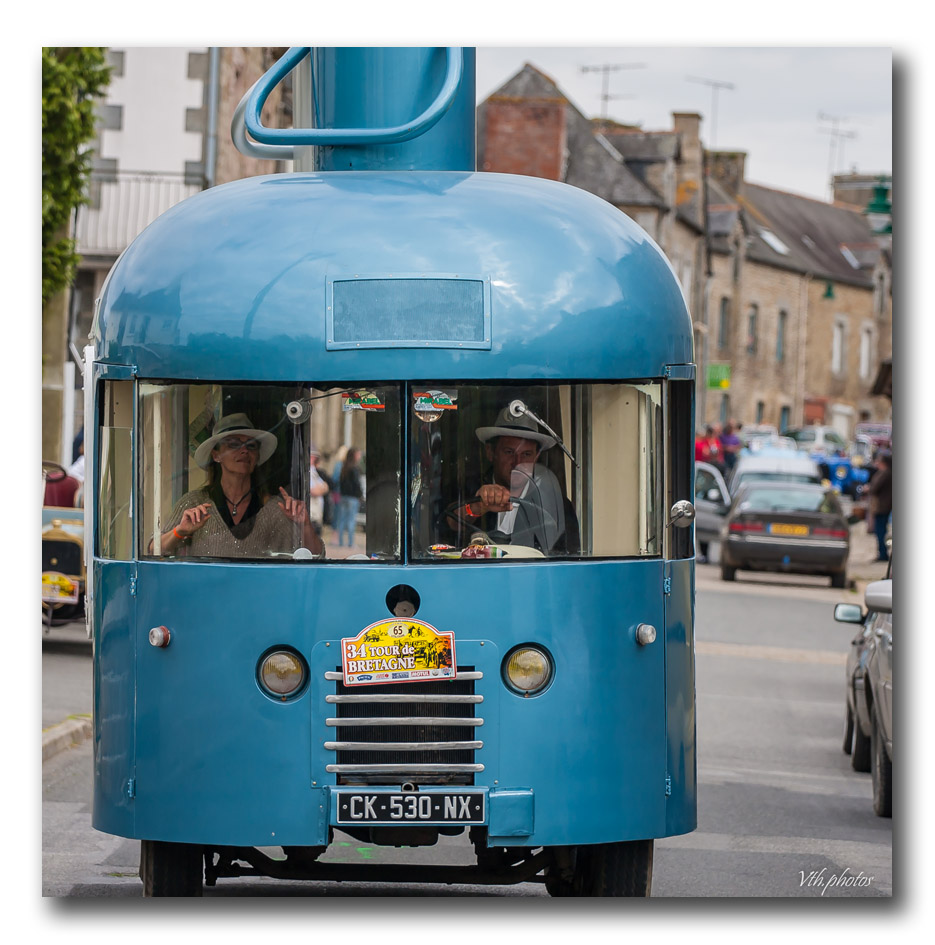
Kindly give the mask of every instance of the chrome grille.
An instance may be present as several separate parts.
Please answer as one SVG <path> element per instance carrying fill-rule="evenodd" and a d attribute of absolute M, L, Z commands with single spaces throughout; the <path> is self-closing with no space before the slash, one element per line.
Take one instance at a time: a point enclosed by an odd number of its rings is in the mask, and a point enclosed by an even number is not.
<path fill-rule="evenodd" d="M 478 735 L 484 720 L 475 714 L 475 709 L 484 699 L 475 692 L 475 683 L 483 674 L 465 666 L 453 680 L 345 687 L 341 670 L 325 673 L 326 680 L 335 681 L 335 691 L 324 698 L 335 713 L 325 723 L 335 729 L 336 740 L 323 743 L 326 750 L 335 752 L 335 762 L 325 769 L 335 775 L 338 784 L 393 784 L 405 781 L 421 784 L 473 784 L 475 773 L 483 770 L 483 765 L 474 763 L 474 751 L 484 746 Z"/>

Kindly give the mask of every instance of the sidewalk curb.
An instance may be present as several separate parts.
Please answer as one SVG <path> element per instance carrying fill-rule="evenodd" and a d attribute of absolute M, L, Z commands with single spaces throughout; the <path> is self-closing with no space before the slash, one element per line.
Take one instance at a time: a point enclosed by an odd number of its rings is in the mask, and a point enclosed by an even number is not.
<path fill-rule="evenodd" d="M 92 722 L 90 717 L 71 717 L 63 722 L 44 730 L 42 734 L 42 758 L 43 762 L 60 752 L 74 745 L 79 744 L 92 736 Z"/>

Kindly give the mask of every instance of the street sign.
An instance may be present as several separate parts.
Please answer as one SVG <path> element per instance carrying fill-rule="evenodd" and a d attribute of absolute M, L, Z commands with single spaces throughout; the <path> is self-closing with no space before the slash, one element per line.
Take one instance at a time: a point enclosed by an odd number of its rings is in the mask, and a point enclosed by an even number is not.
<path fill-rule="evenodd" d="M 707 365 L 706 376 L 706 387 L 709 389 L 729 389 L 730 385 L 731 365 L 724 363 L 712 363 Z"/>

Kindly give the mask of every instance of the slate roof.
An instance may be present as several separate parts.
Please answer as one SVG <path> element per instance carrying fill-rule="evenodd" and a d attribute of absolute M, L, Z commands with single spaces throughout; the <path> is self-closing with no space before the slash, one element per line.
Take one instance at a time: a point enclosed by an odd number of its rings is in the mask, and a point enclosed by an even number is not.
<path fill-rule="evenodd" d="M 739 218 L 746 236 L 746 259 L 851 285 L 870 286 L 872 271 L 884 250 L 880 249 L 861 210 L 840 203 L 832 204 L 745 181 L 741 195 L 731 194 L 711 176 L 705 178 L 708 241 L 711 251 L 729 253 L 729 238 Z M 676 131 L 649 132 L 610 122 L 600 132 L 601 123 L 586 118 L 561 91 L 553 80 L 529 62 L 477 108 L 478 153 L 483 154 L 486 138 L 486 110 L 490 101 L 560 102 L 565 105 L 567 157 L 565 182 L 600 196 L 615 206 L 668 208 L 663 196 L 642 178 L 641 170 L 650 164 L 679 158 L 680 138 Z M 692 205 L 677 207 L 678 219 L 698 229 Z"/>
<path fill-rule="evenodd" d="M 638 178 L 625 164 L 622 156 L 603 135 L 595 134 L 590 122 L 559 89 L 552 79 L 527 62 L 521 70 L 491 95 L 478 107 L 477 118 L 478 151 L 482 154 L 486 143 L 486 113 L 488 103 L 497 99 L 508 100 L 563 102 L 566 106 L 566 139 L 568 155 L 565 182 L 595 194 L 615 205 L 664 207 L 665 203 L 661 195 Z"/>
<path fill-rule="evenodd" d="M 866 218 L 858 209 L 841 204 L 833 204 L 747 182 L 738 200 L 748 238 L 747 259 L 806 273 L 852 285 L 867 286 L 872 285 L 871 272 L 881 254 Z"/>

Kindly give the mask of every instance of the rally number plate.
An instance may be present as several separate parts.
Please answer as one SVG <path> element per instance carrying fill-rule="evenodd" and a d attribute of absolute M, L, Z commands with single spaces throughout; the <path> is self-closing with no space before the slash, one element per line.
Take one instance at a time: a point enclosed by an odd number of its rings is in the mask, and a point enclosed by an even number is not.
<path fill-rule="evenodd" d="M 336 823 L 341 824 L 404 824 L 408 823 L 431 824 L 483 824 L 485 820 L 485 792 L 434 792 L 384 793 L 356 791 L 338 793 Z"/>

